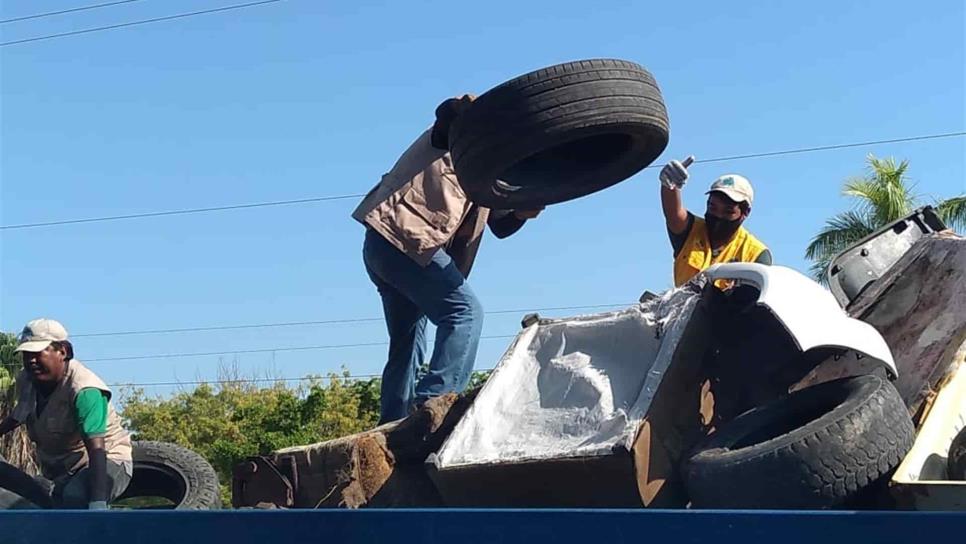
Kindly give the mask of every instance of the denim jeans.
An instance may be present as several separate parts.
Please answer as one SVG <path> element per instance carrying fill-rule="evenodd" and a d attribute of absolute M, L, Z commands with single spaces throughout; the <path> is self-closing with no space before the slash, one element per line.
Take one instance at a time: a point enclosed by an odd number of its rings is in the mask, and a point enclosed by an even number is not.
<path fill-rule="evenodd" d="M 406 417 L 413 406 L 430 398 L 450 392 L 461 392 L 468 383 L 474 364 L 483 322 L 482 306 L 462 274 L 445 251 L 438 251 L 428 266 L 422 267 L 372 229 L 367 229 L 363 251 L 365 266 L 381 297 L 390 340 L 388 359 L 382 375 L 381 404 L 381 423 Z M 435 343 L 427 372 L 416 382 L 417 372 L 425 357 L 425 331 L 427 320 L 437 326 Z"/>
<path fill-rule="evenodd" d="M 89 492 L 90 469 L 85 467 L 70 477 L 56 481 L 53 493 L 55 504 L 58 508 L 69 509 L 86 509 L 90 501 Z M 108 503 L 123 494 L 131 480 L 131 476 L 127 473 L 132 468 L 126 468 L 121 464 L 108 459 L 106 466 L 109 488 Z"/>

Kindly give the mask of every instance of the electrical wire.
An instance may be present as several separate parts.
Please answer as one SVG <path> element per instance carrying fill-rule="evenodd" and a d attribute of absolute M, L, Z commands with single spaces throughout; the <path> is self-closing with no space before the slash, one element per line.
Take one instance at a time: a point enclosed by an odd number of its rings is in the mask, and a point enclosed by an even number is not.
<path fill-rule="evenodd" d="M 197 214 L 233 210 L 293 205 L 350 199 L 362 198 L 365 194 L 347 194 L 288 200 L 263 202 L 199 208 L 191 208 L 110 216 L 61 220 L 0 226 L 0 230 L 15 230 L 66 225 L 180 215 Z M 877 140 L 790 149 L 777 151 L 735 155 L 696 160 L 695 163 L 708 163 L 779 156 L 887 144 L 929 140 L 965 136 L 966 131 Z M 646 169 L 657 168 L 660 165 L 649 165 Z"/>
<path fill-rule="evenodd" d="M 79 12 L 97 9 L 113 6 L 141 1 L 142 0 L 121 0 L 117 1 L 85 6 L 57 11 L 43 13 L 0 20 L 0 24 L 4 24 L 29 20 L 51 17 L 70 13 Z"/>
<path fill-rule="evenodd" d="M 4 47 L 83 34 L 86 34 L 121 28 L 185 18 L 214 13 L 236 10 L 284 1 L 285 0 L 262 0 L 260 1 L 226 6 L 211 9 L 135 21 L 104 26 L 46 35 L 4 42 L 0 42 L 0 47 Z"/>

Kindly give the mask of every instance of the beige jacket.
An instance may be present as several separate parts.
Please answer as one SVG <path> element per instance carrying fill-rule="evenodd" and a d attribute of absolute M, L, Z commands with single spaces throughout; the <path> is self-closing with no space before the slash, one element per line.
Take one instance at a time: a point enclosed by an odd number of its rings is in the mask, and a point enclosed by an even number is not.
<path fill-rule="evenodd" d="M 448 252 L 459 270 L 468 277 L 487 223 L 497 237 L 504 238 L 519 229 L 524 221 L 515 219 L 507 210 L 495 211 L 475 205 L 468 198 L 458 183 L 449 152 L 431 146 L 431 130 L 427 130 L 404 152 L 393 167 L 366 196 L 352 214 L 353 218 L 373 229 L 401 251 L 422 266 L 427 266 L 436 252 L 442 249 Z"/>
<path fill-rule="evenodd" d="M 49 479 L 73 473 L 88 465 L 88 455 L 76 419 L 74 402 L 81 389 L 92 387 L 105 392 L 110 399 L 111 391 L 101 379 L 77 360 L 71 360 L 63 380 L 50 396 L 41 414 L 37 415 L 37 392 L 32 382 L 25 372 L 18 374 L 19 401 L 11 415 L 16 420 L 27 425 L 28 436 L 37 444 L 37 453 L 43 475 Z M 108 426 L 104 438 L 107 458 L 120 464 L 132 464 L 132 449 L 129 434 L 121 425 L 121 421 L 110 402 L 108 408 Z"/>

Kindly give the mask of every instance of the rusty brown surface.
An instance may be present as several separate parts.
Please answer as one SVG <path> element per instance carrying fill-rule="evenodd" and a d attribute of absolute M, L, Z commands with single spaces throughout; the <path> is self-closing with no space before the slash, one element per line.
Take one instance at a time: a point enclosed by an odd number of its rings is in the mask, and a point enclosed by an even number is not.
<path fill-rule="evenodd" d="M 889 271 L 858 298 L 848 309 L 848 314 L 875 326 L 891 349 L 898 371 L 898 378 L 894 383 L 912 414 L 916 414 L 952 365 L 962 358 L 961 352 L 966 341 L 966 240 L 948 231 L 928 236 L 917 242 Z M 799 388 L 841 377 L 870 372 L 872 368 L 867 360 L 828 359 L 795 387 Z"/>
<path fill-rule="evenodd" d="M 294 508 L 350 508 L 404 506 L 418 507 L 439 506 L 440 500 L 422 465 L 428 455 L 437 450 L 475 396 L 475 391 L 463 395 L 450 394 L 432 399 L 406 419 L 386 424 L 368 431 L 321 443 L 282 450 L 274 454 L 275 463 L 281 463 L 285 457 L 293 459 L 298 480 L 294 492 Z"/>

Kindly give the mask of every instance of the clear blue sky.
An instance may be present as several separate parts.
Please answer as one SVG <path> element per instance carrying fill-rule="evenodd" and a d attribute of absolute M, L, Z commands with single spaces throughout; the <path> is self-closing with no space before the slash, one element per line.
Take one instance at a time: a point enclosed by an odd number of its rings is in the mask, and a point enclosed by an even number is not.
<path fill-rule="evenodd" d="M 612 56 L 641 62 L 656 75 L 671 115 L 671 144 L 656 164 L 691 154 L 701 158 L 965 130 L 966 124 L 966 14 L 963 1 L 679 2 L 387 2 L 291 0 L 250 9 L 0 48 L 2 67 L 2 225 L 19 223 L 366 192 L 430 119 L 439 100 L 465 91 L 478 93 L 526 71 L 568 60 Z M 361 265 L 362 228 L 348 217 L 355 200 L 282 207 L 1 232 L 0 329 L 16 332 L 34 316 L 54 316 L 76 333 L 381 316 L 380 302 Z M 488 310 L 630 302 L 644 290 L 660 291 L 671 286 L 671 258 L 658 198 L 657 171 L 652 168 L 606 191 L 551 208 L 510 240 L 485 239 L 471 282 Z M 805 271 L 804 248 L 826 218 L 848 206 L 838 192 L 845 177 L 862 173 L 866 153 L 909 159 L 919 193 L 946 197 L 966 192 L 966 138 L 957 138 L 694 166 L 684 201 L 700 213 L 707 184 L 722 172 L 740 172 L 754 183 L 757 200 L 747 226 L 771 247 L 777 263 Z M 378 322 L 181 334 L 76 338 L 79 359 L 385 341 L 384 324 Z M 386 348 L 378 347 L 89 363 L 108 382 L 146 382 L 213 378 L 220 362 L 236 361 L 243 372 L 295 376 L 347 368 L 358 374 L 378 373 Z M 113 8 L 0 26 L 3 41 L 227 5 L 236 1 L 147 0 Z M 82 0 L 2 0 L 2 19 L 95 3 Z M 514 334 L 521 314 L 487 316 L 484 335 Z M 484 340 L 476 366 L 487 369 L 497 361 L 508 340 Z"/>

